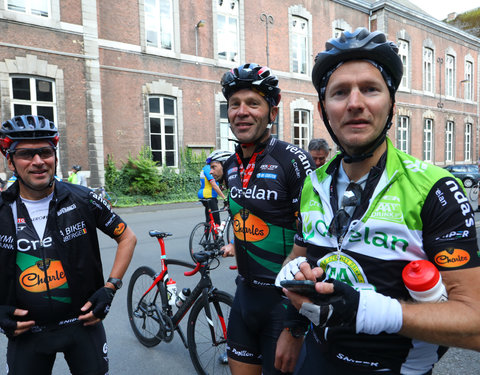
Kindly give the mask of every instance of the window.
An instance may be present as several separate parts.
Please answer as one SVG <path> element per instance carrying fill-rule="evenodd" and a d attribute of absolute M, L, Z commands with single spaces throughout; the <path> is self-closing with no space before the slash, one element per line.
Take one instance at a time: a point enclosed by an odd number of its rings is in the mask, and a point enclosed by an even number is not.
<path fill-rule="evenodd" d="M 309 115 L 310 117 L 309 111 L 305 110 L 294 110 L 294 135 L 293 144 L 305 150 L 307 149 L 310 138 L 309 129 Z"/>
<path fill-rule="evenodd" d="M 173 50 L 173 7 L 172 0 L 145 0 L 144 8 L 145 10 L 145 28 L 147 45 L 168 50 Z"/>
<path fill-rule="evenodd" d="M 228 119 L 227 110 L 227 103 L 223 101 L 220 105 L 220 148 L 223 150 L 228 150 L 233 152 L 235 149 L 235 142 L 231 139 L 236 139 L 230 128 Z"/>
<path fill-rule="evenodd" d="M 397 148 L 406 153 L 409 153 L 409 117 L 405 116 L 399 116 L 398 118 L 397 133 Z"/>
<path fill-rule="evenodd" d="M 231 1 L 227 1 L 219 0 L 217 6 L 217 36 L 218 50 L 217 55 L 219 59 L 239 63 L 239 33 L 238 10 L 239 6 L 235 0 Z"/>
<path fill-rule="evenodd" d="M 462 81 L 464 84 L 465 95 L 465 99 L 471 101 L 473 100 L 473 63 L 469 61 L 465 61 L 465 77 L 464 81 Z"/>
<path fill-rule="evenodd" d="M 56 102 L 54 86 L 54 81 L 41 78 L 18 76 L 14 76 L 11 78 L 12 96 L 12 112 L 14 116 L 31 114 L 34 115 L 40 115 L 56 123 L 55 112 L 56 114 Z"/>
<path fill-rule="evenodd" d="M 425 119 L 424 128 L 423 152 L 423 160 L 427 162 L 432 162 L 433 160 L 432 154 L 433 144 L 433 120 L 431 119 Z"/>
<path fill-rule="evenodd" d="M 13 11 L 19 12 L 42 17 L 49 17 L 50 11 L 50 0 L 7 0 L 7 9 Z"/>
<path fill-rule="evenodd" d="M 455 57 L 452 55 L 448 55 L 446 56 L 445 79 L 446 91 L 445 95 L 448 97 L 454 97 L 455 95 Z"/>
<path fill-rule="evenodd" d="M 471 161 L 472 157 L 471 153 L 472 145 L 472 124 L 470 123 L 466 123 L 465 126 L 465 143 L 464 148 L 465 146 L 464 153 L 464 160 L 467 161 Z"/>
<path fill-rule="evenodd" d="M 403 67 L 403 75 L 402 80 L 399 87 L 401 89 L 408 89 L 409 87 L 408 81 L 409 73 L 409 42 L 405 40 L 400 39 L 398 43 L 399 51 L 399 55 L 402 61 Z"/>
<path fill-rule="evenodd" d="M 278 139 L 279 124 L 280 114 L 281 111 L 279 110 L 276 117 L 274 122 L 272 123 L 271 132 L 271 136 Z"/>
<path fill-rule="evenodd" d="M 424 48 L 423 53 L 423 90 L 428 93 L 433 93 L 433 50 L 429 48 Z"/>
<path fill-rule="evenodd" d="M 308 26 L 308 21 L 301 17 L 295 16 L 291 18 L 292 20 L 292 64 L 292 71 L 296 73 L 307 74 L 307 66 L 308 34 L 309 27 Z"/>
<path fill-rule="evenodd" d="M 176 100 L 170 97 L 152 96 L 149 99 L 149 109 L 150 145 L 153 155 L 153 160 L 157 161 L 162 166 L 178 166 L 177 155 L 177 131 Z"/>
<path fill-rule="evenodd" d="M 451 121 L 447 121 L 446 125 L 445 136 L 445 161 L 448 162 L 452 162 L 453 160 L 453 147 L 454 127 L 454 123 Z"/>

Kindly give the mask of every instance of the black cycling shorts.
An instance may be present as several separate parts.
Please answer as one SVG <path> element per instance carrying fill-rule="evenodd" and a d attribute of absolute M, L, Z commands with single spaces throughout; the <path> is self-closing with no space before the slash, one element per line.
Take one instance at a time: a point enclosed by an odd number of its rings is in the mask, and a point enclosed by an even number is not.
<path fill-rule="evenodd" d="M 262 365 L 263 375 L 283 374 L 274 368 L 276 346 L 277 340 L 283 328 L 284 319 L 286 314 L 286 309 L 281 296 L 274 288 L 262 288 L 252 287 L 238 277 L 236 282 L 237 288 L 230 314 L 228 326 L 227 353 L 228 357 L 240 362 L 258 365 Z"/>
<path fill-rule="evenodd" d="M 92 326 L 84 326 L 81 322 L 52 330 L 46 330 L 36 333 L 28 332 L 15 337 L 8 340 L 7 357 L 8 374 L 23 375 L 51 375 L 56 353 L 62 352 L 73 375 L 108 375 L 108 351 L 104 327 L 101 322 Z"/>

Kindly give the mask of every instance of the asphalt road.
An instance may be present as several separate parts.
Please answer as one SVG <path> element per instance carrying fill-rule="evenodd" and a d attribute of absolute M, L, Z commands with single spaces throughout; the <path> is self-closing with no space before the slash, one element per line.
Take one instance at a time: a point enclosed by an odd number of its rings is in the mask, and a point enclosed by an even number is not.
<path fill-rule="evenodd" d="M 138 238 L 138 244 L 131 265 L 124 278 L 124 287 L 117 292 L 111 310 L 104 323 L 106 328 L 109 348 L 110 368 L 110 375 L 132 375 L 137 374 L 146 375 L 195 374 L 188 352 L 177 334 L 170 343 L 162 343 L 152 348 L 146 348 L 137 341 L 130 327 L 127 316 L 126 301 L 128 282 L 135 269 L 142 265 L 148 265 L 158 271 L 160 251 L 156 240 L 148 236 L 148 230 L 155 229 L 173 233 L 173 237 L 169 237 L 166 242 L 167 254 L 170 258 L 190 260 L 187 252 L 189 235 L 194 225 L 203 219 L 203 207 L 197 203 L 186 203 L 160 206 L 123 209 L 116 210 L 135 232 Z M 433 375 L 467 375 L 480 374 L 480 353 L 453 348 L 442 358 L 433 371 Z M 233 294 L 236 271 L 229 270 L 228 266 L 234 263 L 232 259 L 225 259 L 219 268 L 211 273 L 215 286 Z M 101 233 L 100 238 L 105 274 L 108 275 L 115 253 L 116 243 Z M 184 287 L 193 287 L 198 280 L 197 275 L 187 279 L 179 267 L 171 267 L 169 273 L 177 282 L 179 290 Z M 64 375 L 70 373 L 61 353 L 57 358 L 52 375 Z M 6 348 L 6 339 L 0 334 L 0 375 L 5 373 L 4 368 Z M 185 322 L 182 321 L 184 329 L 186 335 Z"/>

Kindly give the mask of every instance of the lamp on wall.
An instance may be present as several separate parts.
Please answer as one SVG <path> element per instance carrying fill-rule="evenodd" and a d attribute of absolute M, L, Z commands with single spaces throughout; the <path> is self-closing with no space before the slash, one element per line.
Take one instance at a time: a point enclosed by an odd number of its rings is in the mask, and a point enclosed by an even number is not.
<path fill-rule="evenodd" d="M 195 26 L 195 45 L 196 57 L 198 57 L 198 29 L 201 27 L 205 26 L 206 22 L 205 20 L 199 20 Z M 198 61 L 195 62 L 198 64 Z"/>

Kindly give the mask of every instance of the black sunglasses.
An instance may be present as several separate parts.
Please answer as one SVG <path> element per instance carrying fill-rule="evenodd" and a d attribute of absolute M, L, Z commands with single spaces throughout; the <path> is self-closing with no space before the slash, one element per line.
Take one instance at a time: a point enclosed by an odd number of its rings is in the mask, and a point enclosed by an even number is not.
<path fill-rule="evenodd" d="M 341 204 L 341 208 L 336 212 L 330 224 L 328 231 L 329 234 L 335 236 L 339 239 L 345 235 L 351 222 L 351 217 L 345 208 L 350 207 L 356 207 L 360 205 L 363 191 L 361 186 L 355 182 L 351 182 L 347 187 L 342 198 Z"/>
<path fill-rule="evenodd" d="M 52 157 L 55 155 L 56 149 L 55 147 L 43 147 L 39 148 L 18 148 L 14 150 L 10 151 L 16 158 L 24 160 L 31 160 L 36 156 L 34 155 L 39 155 L 41 159 L 47 159 Z"/>

